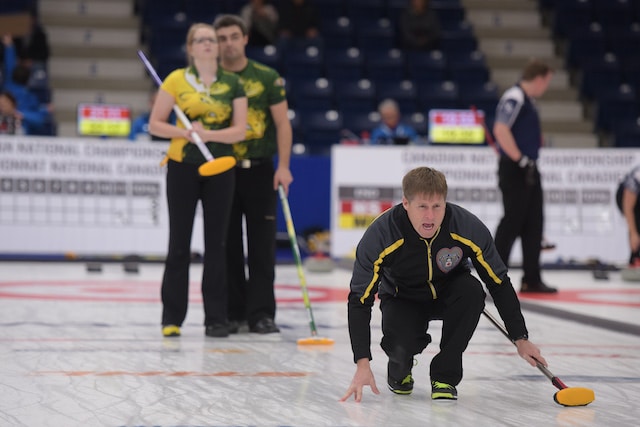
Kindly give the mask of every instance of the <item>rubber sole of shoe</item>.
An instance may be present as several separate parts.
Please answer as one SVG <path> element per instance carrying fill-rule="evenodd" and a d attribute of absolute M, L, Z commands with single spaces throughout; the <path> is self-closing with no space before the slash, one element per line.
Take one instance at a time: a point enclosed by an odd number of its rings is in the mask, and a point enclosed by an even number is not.
<path fill-rule="evenodd" d="M 162 333 L 164 337 L 177 337 L 181 335 L 181 331 L 179 326 L 174 325 L 167 325 L 162 328 Z"/>
<path fill-rule="evenodd" d="M 451 393 L 443 392 L 435 392 L 437 393 L 432 393 L 432 397 L 431 395 L 432 400 L 446 400 L 453 401 L 457 400 L 457 396 L 452 395 Z"/>
<path fill-rule="evenodd" d="M 395 389 L 388 385 L 389 390 L 395 394 L 402 395 L 410 395 L 412 392 L 412 390 L 401 390 Z"/>

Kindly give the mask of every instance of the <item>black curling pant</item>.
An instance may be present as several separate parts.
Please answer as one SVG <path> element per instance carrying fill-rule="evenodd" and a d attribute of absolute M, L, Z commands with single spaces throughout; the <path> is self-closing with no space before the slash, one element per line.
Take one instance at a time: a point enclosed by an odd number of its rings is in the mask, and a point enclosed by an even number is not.
<path fill-rule="evenodd" d="M 236 186 L 230 218 L 227 248 L 229 295 L 229 320 L 240 321 L 246 320 L 252 326 L 261 319 L 266 317 L 274 319 L 276 312 L 276 303 L 274 289 L 276 253 L 276 225 L 277 194 L 273 187 L 274 169 L 271 159 L 249 169 L 235 168 Z M 245 271 L 245 257 L 242 224 L 244 219 L 246 226 L 248 280 Z"/>
<path fill-rule="evenodd" d="M 481 283 L 470 274 L 460 274 L 438 287 L 438 298 L 433 301 L 423 302 L 390 297 L 382 297 L 380 308 L 382 312 L 382 327 L 383 337 L 380 345 L 389 358 L 389 375 L 396 380 L 402 380 L 409 372 L 413 364 L 413 356 L 422 352 L 430 341 L 430 337 L 427 333 L 430 319 L 442 319 L 442 333 L 440 343 L 440 352 L 431 360 L 430 373 L 431 380 L 443 382 L 455 386 L 461 381 L 463 375 L 462 356 L 475 330 L 484 307 L 485 293 Z"/>
<path fill-rule="evenodd" d="M 536 287 L 541 281 L 540 257 L 544 218 L 543 207 L 543 193 L 540 181 L 540 176 L 536 168 L 533 183 L 527 183 L 525 170 L 519 167 L 518 164 L 503 156 L 500 160 L 498 173 L 499 187 L 502 193 L 503 209 L 503 216 L 498 225 L 495 236 L 495 242 L 496 248 L 505 265 L 509 266 L 509 258 L 516 239 L 520 236 L 522 249 L 522 262 L 523 276 L 522 281 Z"/>
<path fill-rule="evenodd" d="M 163 306 L 162 325 L 182 325 L 187 313 L 189 292 L 189 270 L 191 258 L 191 242 L 196 209 L 199 200 L 202 204 L 204 232 L 204 253 L 202 283 L 201 287 L 205 317 L 204 326 L 227 322 L 226 247 L 226 236 L 235 180 L 233 170 L 207 177 L 199 176 L 198 165 L 170 161 L 168 165 L 166 189 L 169 217 L 169 241 L 161 292 Z"/>

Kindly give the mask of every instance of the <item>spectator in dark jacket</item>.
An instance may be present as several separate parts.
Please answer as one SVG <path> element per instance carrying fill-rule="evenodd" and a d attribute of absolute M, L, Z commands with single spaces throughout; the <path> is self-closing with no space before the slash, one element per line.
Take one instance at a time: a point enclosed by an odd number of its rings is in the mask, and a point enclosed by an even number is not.
<path fill-rule="evenodd" d="M 280 27 L 279 34 L 281 38 L 286 38 L 313 39 L 319 37 L 319 13 L 314 5 L 310 1 L 304 0 L 285 0 L 281 2 L 280 11 Z"/>
<path fill-rule="evenodd" d="M 429 6 L 429 0 L 410 0 L 410 5 L 400 14 L 399 29 L 402 45 L 405 49 L 416 50 L 433 50 L 439 47 L 441 32 L 440 24 L 437 15 Z"/>

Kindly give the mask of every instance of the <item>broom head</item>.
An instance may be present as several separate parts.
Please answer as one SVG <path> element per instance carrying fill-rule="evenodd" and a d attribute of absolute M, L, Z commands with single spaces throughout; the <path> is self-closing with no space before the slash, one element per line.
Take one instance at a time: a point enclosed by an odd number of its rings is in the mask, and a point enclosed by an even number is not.
<path fill-rule="evenodd" d="M 555 402 L 561 405 L 570 407 L 575 406 L 585 406 L 594 401 L 595 399 L 595 395 L 593 390 L 587 388 L 577 387 L 568 387 L 555 393 L 554 398 Z"/>
<path fill-rule="evenodd" d="M 334 344 L 334 340 L 330 338 L 313 336 L 314 337 L 301 338 L 297 340 L 297 344 L 302 346 L 319 345 L 325 345 L 325 346 Z"/>
<path fill-rule="evenodd" d="M 236 161 L 235 157 L 231 156 L 223 156 L 207 162 L 201 165 L 198 170 L 201 176 L 211 176 L 219 174 L 227 171 L 232 168 L 236 165 Z"/>

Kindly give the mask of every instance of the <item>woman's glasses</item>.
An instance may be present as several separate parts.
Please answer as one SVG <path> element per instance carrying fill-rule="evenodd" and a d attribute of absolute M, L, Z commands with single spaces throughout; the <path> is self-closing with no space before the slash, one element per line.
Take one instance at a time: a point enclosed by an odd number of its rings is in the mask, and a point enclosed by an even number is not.
<path fill-rule="evenodd" d="M 217 43 L 217 40 L 211 37 L 201 37 L 199 38 L 194 38 L 192 41 L 192 43 L 197 44 L 201 44 L 207 42 L 214 44 Z"/>

